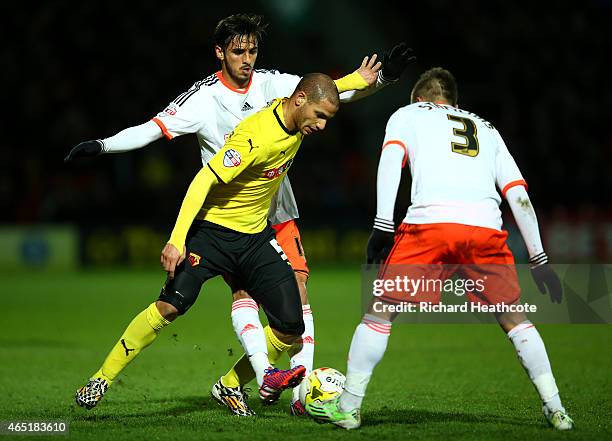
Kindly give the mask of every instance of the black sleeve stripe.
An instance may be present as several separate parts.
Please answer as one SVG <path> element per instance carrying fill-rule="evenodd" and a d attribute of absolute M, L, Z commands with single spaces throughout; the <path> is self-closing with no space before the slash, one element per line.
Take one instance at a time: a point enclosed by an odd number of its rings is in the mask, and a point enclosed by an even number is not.
<path fill-rule="evenodd" d="M 188 91 L 184 92 L 172 101 L 179 106 L 183 105 L 186 101 L 198 91 L 199 91 L 202 85 L 207 86 L 211 86 L 215 84 L 219 81 L 218 77 L 214 73 L 202 80 L 196 82 Z"/>
<path fill-rule="evenodd" d="M 173 100 L 174 103 L 178 103 L 188 92 L 183 92 L 183 93 L 178 96 L 178 97 Z"/>
<path fill-rule="evenodd" d="M 187 92 L 177 100 L 174 102 L 179 106 L 180 106 L 184 104 L 187 100 L 189 98 L 195 94 L 199 89 L 199 85 L 198 87 Z"/>
<path fill-rule="evenodd" d="M 218 181 L 219 182 L 225 184 L 225 183 L 214 170 L 210 165 L 210 164 L 207 163 L 208 168 L 209 168 L 216 177 Z"/>
<path fill-rule="evenodd" d="M 260 68 L 262 69 L 254 69 L 255 72 L 262 73 L 266 73 L 279 74 L 279 71 L 275 69 L 266 69 Z"/>

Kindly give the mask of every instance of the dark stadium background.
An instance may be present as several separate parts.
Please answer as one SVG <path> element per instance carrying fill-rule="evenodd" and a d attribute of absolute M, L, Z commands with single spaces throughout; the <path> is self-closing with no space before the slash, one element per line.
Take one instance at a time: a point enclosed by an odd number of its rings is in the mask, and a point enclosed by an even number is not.
<path fill-rule="evenodd" d="M 609 262 L 612 255 L 612 131 L 608 109 L 612 93 L 607 65 L 611 46 L 609 27 L 612 7 L 611 1 L 563 2 L 548 6 L 532 3 L 496 2 L 377 2 L 366 7 L 350 1 L 274 1 L 239 2 L 52 2 L 11 6 L 4 27 L 5 40 L 2 46 L 4 111 L 0 171 L 2 267 L 52 265 L 56 254 L 63 255 L 55 265 L 103 264 L 156 265 L 161 248 L 172 226 L 186 188 L 201 164 L 195 136 L 159 141 L 142 150 L 66 165 L 61 161 L 70 148 L 83 140 L 107 137 L 124 128 L 147 121 L 193 83 L 218 69 L 210 38 L 217 20 L 236 11 L 263 13 L 270 24 L 256 66 L 299 74 L 320 70 L 336 77 L 356 69 L 365 54 L 384 52 L 402 40 L 415 49 L 419 61 L 396 84 L 363 101 L 343 107 L 324 133 L 307 139 L 290 173 L 301 214 L 300 224 L 311 261 L 360 261 L 374 214 L 376 169 L 386 121 L 394 110 L 408 102 L 410 89 L 418 74 L 432 66 L 450 68 L 459 82 L 460 106 L 483 116 L 498 128 L 525 175 L 540 221 L 547 250 L 557 262 Z M 401 220 L 409 200 L 409 181 L 405 176 L 396 212 L 397 221 Z M 506 220 L 518 259 L 525 256 L 511 219 Z"/>

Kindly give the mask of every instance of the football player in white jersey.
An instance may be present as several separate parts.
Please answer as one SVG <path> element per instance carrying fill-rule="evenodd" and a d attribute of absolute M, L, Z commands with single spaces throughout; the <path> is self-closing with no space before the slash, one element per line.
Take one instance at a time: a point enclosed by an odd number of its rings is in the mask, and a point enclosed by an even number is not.
<path fill-rule="evenodd" d="M 125 152 L 141 148 L 165 136 L 168 140 L 186 134 L 196 134 L 200 146 L 202 161 L 204 165 L 224 145 L 225 140 L 239 122 L 277 98 L 291 95 L 301 77 L 272 70 L 254 69 L 265 27 L 259 15 L 237 14 L 225 18 L 218 23 L 214 32 L 215 54 L 221 65 L 219 71 L 197 82 L 188 90 L 177 97 L 161 112 L 144 124 L 128 128 L 108 138 L 83 142 L 72 149 L 65 161 L 102 154 Z M 243 332 L 256 332 L 265 334 L 268 344 L 269 358 L 273 362 L 289 348 L 291 366 L 304 365 L 308 372 L 312 370 L 314 350 L 314 326 L 306 288 L 309 272 L 295 220 L 299 215 L 289 179 L 285 178 L 271 205 L 269 219 L 276 232 L 277 239 L 290 261 L 296 276 L 303 304 L 303 316 L 306 327 L 300 343 L 292 345 L 284 344 L 282 335 L 270 336 L 271 329 L 258 323 L 246 330 L 236 330 L 237 335 Z M 402 42 L 378 63 L 376 54 L 364 58 L 360 67 L 353 73 L 336 81 L 342 103 L 354 101 L 375 92 L 387 84 L 396 81 L 407 66 L 414 61 L 411 50 Z M 255 377 L 247 356 L 243 356 L 228 373 L 219 379 L 211 391 L 214 398 L 237 415 L 246 416 L 251 415 L 242 387 Z M 233 292 L 232 315 L 239 313 L 242 306 L 247 305 L 248 293 L 240 289 L 240 282 L 228 274 L 226 280 Z M 163 317 L 175 315 L 177 311 L 170 305 L 158 300 L 157 305 Z M 304 410 L 299 401 L 297 388 L 295 388 L 291 408 L 293 414 L 303 414 Z M 112 383 L 112 378 L 102 378 L 108 385 Z M 91 380 L 102 375 L 98 371 Z"/>
<path fill-rule="evenodd" d="M 467 294 L 471 302 L 489 305 L 512 305 L 519 302 L 520 294 L 513 256 L 506 243 L 507 232 L 503 230 L 499 207 L 502 196 L 508 201 L 529 253 L 532 275 L 540 291 L 549 294 L 553 302 L 560 303 L 562 295 L 560 281 L 550 266 L 542 245 L 536 215 L 527 193 L 527 185 L 499 133 L 491 124 L 474 114 L 457 107 L 457 85 L 451 73 L 441 68 L 434 68 L 422 74 L 412 90 L 411 104 L 397 110 L 388 121 L 379 164 L 377 182 L 377 212 L 367 251 L 368 263 L 384 263 L 377 277 L 386 282 L 407 271 L 415 281 L 421 276 L 436 280 L 447 280 L 457 268 L 463 278 L 485 280 L 482 291 Z M 355 331 L 349 351 L 345 390 L 338 399 L 319 405 L 307 405 L 307 411 L 316 418 L 350 430 L 360 426 L 360 407 L 373 371 L 385 352 L 393 321 L 398 313 L 384 305 L 426 302 L 440 303 L 440 292 L 408 292 L 394 288 L 375 298 Z M 541 398 L 543 412 L 548 422 L 557 430 L 570 430 L 574 425 L 562 404 L 543 341 L 535 327 L 522 312 L 504 310 L 494 315 L 516 350 L 520 361 Z M 395 233 L 394 208 L 402 167 L 408 164 L 412 178 L 411 203 L 404 221 Z M 454 264 L 466 264 L 459 268 Z"/>

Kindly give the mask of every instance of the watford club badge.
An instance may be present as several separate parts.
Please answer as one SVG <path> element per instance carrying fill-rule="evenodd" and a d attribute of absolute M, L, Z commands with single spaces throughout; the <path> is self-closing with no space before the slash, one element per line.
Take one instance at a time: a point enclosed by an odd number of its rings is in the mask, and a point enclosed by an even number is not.
<path fill-rule="evenodd" d="M 202 257 L 192 252 L 190 252 L 189 255 L 188 259 L 192 267 L 194 267 L 200 264 L 201 258 Z"/>
<path fill-rule="evenodd" d="M 241 163 L 241 156 L 239 152 L 233 149 L 229 149 L 224 153 L 223 164 L 224 166 L 229 168 L 230 167 L 238 167 Z"/>

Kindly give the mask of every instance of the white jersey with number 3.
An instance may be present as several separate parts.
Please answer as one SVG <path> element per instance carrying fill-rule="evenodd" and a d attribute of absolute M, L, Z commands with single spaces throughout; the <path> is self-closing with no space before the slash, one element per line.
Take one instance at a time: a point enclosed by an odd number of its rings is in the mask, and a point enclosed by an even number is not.
<path fill-rule="evenodd" d="M 161 112 L 153 120 L 160 128 L 168 140 L 185 134 L 195 133 L 200 144 L 202 163 L 206 164 L 218 150 L 222 148 L 228 136 L 243 119 L 260 110 L 276 98 L 290 96 L 301 79 L 299 76 L 279 73 L 275 70 L 254 69 L 250 82 L 245 89 L 239 90 L 231 87 L 219 72 L 197 82 L 187 91 L 178 96 Z M 272 224 L 279 224 L 298 217 L 297 205 L 288 178 L 286 176 L 271 204 L 269 218 Z"/>
<path fill-rule="evenodd" d="M 491 124 L 474 114 L 451 106 L 421 101 L 404 107 L 396 111 L 388 121 L 383 148 L 395 144 L 401 146 L 405 152 L 403 165 L 408 163 L 412 177 L 411 203 L 404 221 L 409 224 L 454 223 L 484 227 L 500 230 L 502 224 L 500 208 L 501 198 L 496 186 L 504 197 L 507 190 L 516 185 L 527 185 L 499 133 Z"/>

